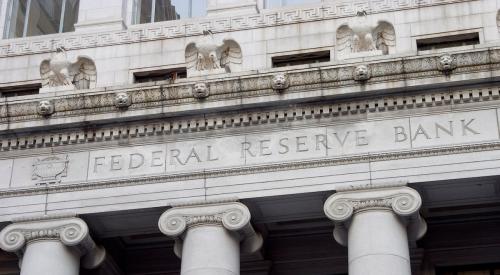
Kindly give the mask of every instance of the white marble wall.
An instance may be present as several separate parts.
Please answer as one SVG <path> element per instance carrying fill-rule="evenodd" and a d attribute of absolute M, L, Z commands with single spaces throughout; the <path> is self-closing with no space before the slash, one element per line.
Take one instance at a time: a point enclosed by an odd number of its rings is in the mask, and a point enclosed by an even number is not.
<path fill-rule="evenodd" d="M 102 87 L 132 83 L 132 72 L 184 66 L 184 51 L 186 44 L 198 38 L 189 34 L 184 24 L 190 24 L 199 28 L 205 28 L 208 22 L 206 18 L 199 18 L 130 26 L 133 0 L 98 1 L 94 0 L 81 0 L 80 15 L 76 30 L 82 33 L 79 37 L 75 38 L 73 33 L 60 34 L 0 41 L 0 49 L 7 48 L 7 52 L 0 51 L 0 86 L 9 86 L 40 81 L 39 64 L 44 59 L 50 57 L 49 49 L 55 47 L 54 38 L 68 37 L 62 42 L 70 45 L 69 58 L 75 58 L 79 55 L 87 55 L 94 58 L 98 70 L 97 86 Z M 225 24 L 224 17 L 230 22 L 226 32 L 215 34 L 216 39 L 232 37 L 240 43 L 243 54 L 243 71 L 270 69 L 271 65 L 271 57 L 319 50 L 330 50 L 332 54 L 332 63 L 341 62 L 335 57 L 336 29 L 348 19 L 344 17 L 324 20 L 311 20 L 315 17 L 309 14 L 303 23 L 284 24 L 279 21 L 303 15 L 320 11 L 326 12 L 328 5 L 335 2 L 326 2 L 296 7 L 288 7 L 278 10 L 261 10 L 260 14 L 248 15 L 246 20 L 263 20 L 267 23 L 243 30 L 231 31 L 231 25 L 239 22 L 236 16 L 230 18 L 224 15 L 210 16 L 212 24 L 209 28 L 221 29 L 220 24 Z M 499 5 L 495 0 L 468 1 L 383 12 L 376 12 L 369 16 L 391 22 L 395 26 L 397 45 L 395 55 L 375 58 L 386 58 L 416 54 L 416 39 L 462 32 L 466 30 L 479 32 L 482 43 L 491 45 L 499 42 L 499 38 L 496 18 Z M 101 46 L 80 48 L 71 46 L 75 39 L 85 39 L 85 35 L 93 35 L 99 31 L 96 44 Z M 46 49 L 29 55 L 16 55 L 23 52 L 23 47 L 39 39 Z M 176 38 L 158 39 L 149 39 L 148 35 L 155 31 L 162 32 L 177 32 L 187 34 Z M 119 37 L 122 33 L 115 34 L 117 30 L 133 37 L 144 37 L 144 39 L 125 40 L 110 43 L 106 33 Z M 3 0 L 0 13 L 5 15 L 6 4 Z M 359 58 L 341 61 L 346 62 L 360 61 Z M 302 8 L 300 13 L 294 12 Z"/>

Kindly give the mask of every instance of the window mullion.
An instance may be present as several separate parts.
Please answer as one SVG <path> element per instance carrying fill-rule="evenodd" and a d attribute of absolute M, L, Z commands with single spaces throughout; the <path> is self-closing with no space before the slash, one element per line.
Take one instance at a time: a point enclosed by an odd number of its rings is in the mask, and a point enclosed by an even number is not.
<path fill-rule="evenodd" d="M 155 22 L 155 14 L 156 4 L 156 0 L 152 0 L 151 18 L 151 23 Z"/>
<path fill-rule="evenodd" d="M 67 0 L 63 0 L 62 5 L 61 11 L 60 18 L 59 33 L 62 33 L 63 32 L 63 28 L 65 12 L 66 4 Z"/>
<path fill-rule="evenodd" d="M 30 13 L 32 0 L 28 0 L 27 5 L 26 11 L 25 20 L 23 28 L 23 33 L 22 37 L 26 37 L 27 35 L 27 31 L 29 20 Z"/>
<path fill-rule="evenodd" d="M 189 0 L 188 13 L 188 17 L 191 18 L 192 18 L 193 2 L 192 0 Z"/>

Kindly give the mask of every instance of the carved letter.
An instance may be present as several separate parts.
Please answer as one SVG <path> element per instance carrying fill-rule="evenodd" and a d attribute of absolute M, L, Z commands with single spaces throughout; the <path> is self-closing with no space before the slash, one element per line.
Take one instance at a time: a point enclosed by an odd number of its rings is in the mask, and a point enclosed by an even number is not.
<path fill-rule="evenodd" d="M 154 167 L 161 166 L 165 163 L 161 160 L 163 152 L 164 151 L 154 151 L 153 153 L 152 151 L 151 167 Z"/>
<path fill-rule="evenodd" d="M 299 152 L 307 152 L 309 149 L 306 147 L 302 147 L 306 145 L 306 140 L 303 139 L 307 139 L 307 136 L 298 136 L 300 137 L 296 137 L 296 151 Z"/>
<path fill-rule="evenodd" d="M 471 133 L 476 135 L 481 133 L 476 131 L 469 127 L 469 125 L 476 119 L 470 119 L 469 122 L 465 123 L 465 120 L 461 120 L 462 130 L 463 137 L 467 135 L 467 131 L 471 132 Z"/>
<path fill-rule="evenodd" d="M 207 161 L 215 161 L 220 159 L 217 157 L 212 157 L 212 146 L 207 146 Z"/>
<path fill-rule="evenodd" d="M 195 158 L 198 162 L 201 162 L 201 160 L 194 147 L 193 147 L 185 162 L 185 164 L 187 164 L 191 158 Z"/>
<path fill-rule="evenodd" d="M 326 150 L 330 148 L 327 146 L 327 136 L 323 134 L 320 134 L 315 136 L 316 138 L 316 150 L 320 150 L 320 144 L 322 144 Z"/>
<path fill-rule="evenodd" d="M 416 132 L 415 133 L 415 134 L 413 138 L 413 140 L 417 140 L 415 139 L 419 136 L 417 135 L 423 135 L 427 138 L 425 139 L 431 139 L 431 138 L 427 133 L 422 126 L 422 125 L 419 124 L 419 125 Z"/>
<path fill-rule="evenodd" d="M 138 168 L 144 164 L 144 157 L 142 154 L 136 153 L 132 153 L 134 154 L 130 154 L 129 170 L 130 169 L 134 169 Z M 137 161 L 135 164 L 134 161 Z"/>
<path fill-rule="evenodd" d="M 123 167 L 122 162 L 122 156 L 120 155 L 115 155 L 111 156 L 111 170 L 121 170 Z"/>
<path fill-rule="evenodd" d="M 341 145 L 343 147 L 346 141 L 348 136 L 349 136 L 350 132 L 351 131 L 347 131 L 345 134 L 343 139 L 341 140 L 338 135 L 339 134 L 335 132 L 334 135 L 337 140 Z"/>
<path fill-rule="evenodd" d="M 253 157 L 255 157 L 255 155 L 250 151 L 251 143 L 249 142 L 242 142 L 241 145 L 242 145 L 241 158 L 245 158 L 246 155 L 245 152 L 248 152 L 249 155 Z"/>
<path fill-rule="evenodd" d="M 185 165 L 179 158 L 180 153 L 181 153 L 179 149 L 173 149 L 171 150 L 170 151 L 171 155 L 170 159 L 170 163 L 171 165 L 175 165 L 174 160 L 175 158 L 179 164 L 184 165 Z"/>
<path fill-rule="evenodd" d="M 279 152 L 279 154 L 285 154 L 289 152 L 289 147 L 287 143 L 288 143 L 288 138 L 281 138 L 279 141 L 280 148 L 281 148 Z"/>
<path fill-rule="evenodd" d="M 368 139 L 366 135 L 367 134 L 367 130 L 357 130 L 356 132 L 355 130 L 356 142 L 356 146 L 363 146 L 368 145 Z"/>
<path fill-rule="evenodd" d="M 450 136 L 453 136 L 453 121 L 449 121 L 449 127 L 448 129 L 441 125 L 437 123 L 435 123 L 436 138 L 440 138 L 439 134 L 439 130 L 441 130 L 446 133 Z"/>
<path fill-rule="evenodd" d="M 405 128 L 402 126 L 396 126 L 395 128 L 394 126 L 395 134 L 395 142 L 403 142 L 407 140 L 407 134 L 405 132 Z"/>
<path fill-rule="evenodd" d="M 106 158 L 104 157 L 95 157 L 94 164 L 94 173 L 97 173 L 97 170 L 98 166 L 103 166 L 104 164 L 105 163 L 99 162 L 97 161 L 99 160 L 103 160 Z"/>
<path fill-rule="evenodd" d="M 269 149 L 269 145 L 270 141 L 269 139 L 265 140 L 260 140 L 260 156 L 272 155 L 272 151 Z"/>

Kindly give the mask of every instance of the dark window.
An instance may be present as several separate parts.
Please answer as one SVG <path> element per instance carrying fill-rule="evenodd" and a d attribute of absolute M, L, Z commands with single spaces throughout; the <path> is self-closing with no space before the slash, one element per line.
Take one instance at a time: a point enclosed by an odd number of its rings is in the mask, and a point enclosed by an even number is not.
<path fill-rule="evenodd" d="M 500 264 L 490 264 L 488 265 L 478 265 L 462 266 L 444 267 L 440 267 L 436 268 L 436 275 L 500 275 Z"/>
<path fill-rule="evenodd" d="M 181 19 L 182 18 L 198 17 L 206 15 L 207 8 L 206 7 L 206 0 L 134 0 L 134 24 L 152 23 L 156 22 Z"/>
<path fill-rule="evenodd" d="M 152 71 L 138 72 L 134 73 L 134 81 L 135 83 L 139 83 L 159 81 L 169 80 L 174 81 L 177 79 L 182 78 L 186 78 L 187 76 L 186 69 L 184 68 L 177 68 L 175 69 L 158 70 Z"/>
<path fill-rule="evenodd" d="M 13 38 L 58 33 L 74 31 L 74 25 L 77 21 L 78 17 L 79 0 L 11 0 L 8 7 L 9 11 L 6 23 L 6 38 Z"/>
<path fill-rule="evenodd" d="M 476 31 L 475 33 L 471 33 L 455 35 L 446 36 L 423 39 L 417 40 L 417 50 L 421 51 L 425 50 L 440 49 L 445 48 L 462 46 L 471 45 L 475 45 L 480 43 L 479 39 L 479 35 Z"/>
<path fill-rule="evenodd" d="M 280 67 L 297 65 L 308 64 L 323 62 L 330 62 L 330 51 L 320 51 L 318 52 L 314 52 L 299 54 L 279 56 L 272 57 L 272 67 Z"/>
<path fill-rule="evenodd" d="M 18 86 L 6 87 L 0 88 L 0 97 L 9 97 L 20 96 L 38 94 L 41 87 L 41 85 L 39 84 L 35 84 L 31 85 L 26 85 Z"/>

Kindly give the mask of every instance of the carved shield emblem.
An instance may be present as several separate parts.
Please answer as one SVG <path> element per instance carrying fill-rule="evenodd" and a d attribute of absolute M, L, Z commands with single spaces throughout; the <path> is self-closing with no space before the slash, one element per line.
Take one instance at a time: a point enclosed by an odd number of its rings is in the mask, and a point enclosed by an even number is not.
<path fill-rule="evenodd" d="M 63 158 L 55 156 L 51 156 L 43 158 L 36 158 L 33 164 L 32 179 L 34 180 L 38 180 L 38 184 L 49 183 L 58 183 L 61 181 L 61 177 L 67 177 L 67 169 L 69 160 L 67 154 Z"/>

